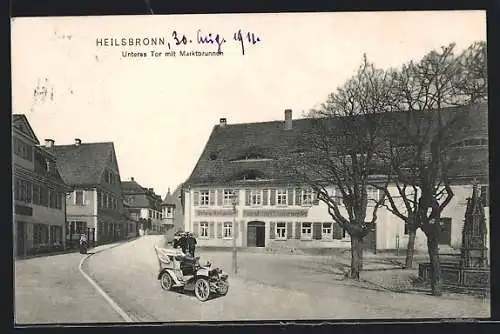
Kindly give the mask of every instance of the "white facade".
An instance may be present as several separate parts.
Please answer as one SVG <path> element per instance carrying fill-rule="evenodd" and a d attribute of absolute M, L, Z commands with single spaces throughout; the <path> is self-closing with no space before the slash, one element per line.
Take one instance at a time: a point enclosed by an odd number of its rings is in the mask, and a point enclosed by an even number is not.
<path fill-rule="evenodd" d="M 326 204 L 320 201 L 317 205 L 310 203 L 303 204 L 293 201 L 293 205 L 278 203 L 278 186 L 258 186 L 257 184 L 253 187 L 249 185 L 237 190 L 239 201 L 236 207 L 236 215 L 233 214 L 233 207 L 228 199 L 224 200 L 224 188 L 215 187 L 192 188 L 185 191 L 185 208 L 184 218 L 186 231 L 191 231 L 197 235 L 198 245 L 203 246 L 232 246 L 232 236 L 227 235 L 234 222 L 236 227 L 236 242 L 239 247 L 246 247 L 250 241 L 248 222 L 260 222 L 264 229 L 264 247 L 275 248 L 307 248 L 311 247 L 328 248 L 350 247 L 350 239 L 348 234 L 343 231 L 340 239 L 338 231 L 335 239 L 327 226 L 333 221 L 328 212 Z M 398 240 L 400 249 L 406 248 L 408 236 L 405 232 L 404 222 L 384 207 L 380 207 L 377 212 L 376 231 L 374 237 L 377 250 L 396 249 Z M 458 185 L 452 187 L 455 196 L 442 213 L 442 218 L 451 220 L 451 229 L 448 237 L 449 241 L 444 241 L 443 247 L 450 247 L 458 249 L 461 245 L 462 231 L 467 199 L 472 193 L 472 185 Z M 259 205 L 246 205 L 246 189 L 254 189 L 260 191 L 261 203 L 265 198 L 266 202 Z M 415 243 L 416 250 L 426 250 L 426 237 L 422 231 L 418 229 Z M 372 201 L 367 208 L 366 221 L 371 221 L 374 204 Z M 296 201 L 298 187 L 283 187 L 287 189 L 293 189 L 293 196 Z M 368 195 L 375 199 L 378 198 L 378 191 L 375 189 Z M 270 196 L 272 192 L 275 196 L 274 205 L 270 205 Z M 397 194 L 397 189 L 393 186 L 390 190 L 392 194 Z M 488 223 L 489 211 L 487 206 L 485 209 Z M 285 233 L 285 238 L 278 238 L 280 233 Z M 201 195 L 202 191 L 208 191 L 208 199 L 205 193 Z M 319 224 L 321 224 L 321 237 L 319 233 Z M 317 236 L 312 236 L 314 228 Z M 196 193 L 198 200 L 193 199 Z M 329 192 L 334 195 L 333 188 Z M 211 195 L 218 199 L 210 199 Z M 297 234 L 297 228 L 302 230 Z M 344 210 L 341 203 L 340 210 Z M 265 196 L 264 191 L 269 192 Z"/>

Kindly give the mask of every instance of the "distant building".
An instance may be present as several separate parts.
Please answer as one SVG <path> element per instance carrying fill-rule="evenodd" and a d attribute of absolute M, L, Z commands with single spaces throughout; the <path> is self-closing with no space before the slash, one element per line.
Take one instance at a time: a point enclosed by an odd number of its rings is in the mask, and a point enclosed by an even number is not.
<path fill-rule="evenodd" d="M 128 238 L 132 238 L 138 236 L 139 236 L 139 214 L 138 214 L 132 210 L 131 211 L 130 203 L 128 203 L 128 201 L 124 199 L 123 201 L 125 217 L 128 222 L 127 227 L 127 236 Z"/>
<path fill-rule="evenodd" d="M 167 232 L 174 229 L 174 215 L 176 206 L 176 202 L 174 197 L 170 192 L 170 188 L 169 188 L 165 197 L 161 204 L 162 210 L 162 228 L 163 226 L 165 232 Z"/>
<path fill-rule="evenodd" d="M 125 200 L 129 203 L 130 206 L 129 210 L 139 216 L 139 229 L 143 232 L 142 233 L 147 231 L 157 233 L 162 233 L 166 230 L 162 223 L 163 218 L 161 205 L 162 201 L 161 197 L 154 192 L 154 188 L 147 188 L 143 187 L 132 178 L 128 181 L 122 181 L 121 186 Z"/>
<path fill-rule="evenodd" d="M 176 205 L 175 205 L 173 221 L 174 225 L 174 230 L 177 231 L 184 231 L 185 228 L 184 223 L 184 207 L 183 188 L 183 184 L 180 184 L 174 191 L 172 195 Z"/>
<path fill-rule="evenodd" d="M 292 119 L 292 110 L 286 110 L 284 121 L 237 124 L 227 124 L 225 117 L 214 127 L 205 147 L 192 173 L 183 186 L 184 214 L 185 230 L 195 232 L 200 246 L 231 246 L 235 233 L 238 247 L 303 248 L 325 248 L 350 247 L 350 237 L 337 222 L 333 221 L 324 203 L 319 201 L 312 189 L 282 169 L 284 159 L 296 151 L 296 143 L 311 130 L 311 119 Z M 470 120 L 470 127 L 459 130 L 450 153 L 455 167 L 449 174 L 455 196 L 442 213 L 440 222 L 441 230 L 439 237 L 440 247 L 460 249 L 461 243 L 461 234 L 466 206 L 466 198 L 472 195 L 472 183 L 479 183 L 485 204 L 489 207 L 487 105 L 483 104 Z M 368 249 L 395 249 L 399 243 L 400 248 L 406 247 L 409 235 L 405 223 L 382 206 L 377 213 L 376 229 L 365 238 Z M 416 249 L 426 249 L 426 236 L 419 230 L 416 237 Z M 368 199 L 379 199 L 381 194 L 377 188 L 368 187 Z M 332 196 L 338 200 L 343 211 L 342 199 L 331 184 L 328 189 Z M 237 194 L 236 213 L 233 209 L 231 196 L 233 192 Z M 370 219 L 373 205 L 369 205 L 366 216 Z M 389 191 L 397 191 L 395 186 L 391 185 Z"/>
<path fill-rule="evenodd" d="M 65 192 L 69 191 L 58 172 L 56 157 L 53 152 L 53 140 L 47 139 L 47 149 L 41 146 L 26 116 L 21 114 L 14 114 L 12 120 L 12 138 L 13 142 L 12 169 L 13 178 L 14 244 L 14 256 L 23 256 L 42 251 L 58 250 L 64 248 L 65 244 L 64 236 L 65 220 Z"/>
<path fill-rule="evenodd" d="M 68 195 L 66 204 L 67 215 L 66 236 L 67 240 L 73 239 L 75 234 L 82 233 L 88 233 L 91 240 L 95 240 L 99 244 L 116 240 L 126 239 L 128 221 L 124 217 L 124 210 L 122 193 L 120 183 L 120 174 L 113 142 L 82 143 L 77 137 L 72 145 L 54 145 L 55 152 L 58 160 L 58 169 L 64 181 L 72 187 L 72 192 Z"/>

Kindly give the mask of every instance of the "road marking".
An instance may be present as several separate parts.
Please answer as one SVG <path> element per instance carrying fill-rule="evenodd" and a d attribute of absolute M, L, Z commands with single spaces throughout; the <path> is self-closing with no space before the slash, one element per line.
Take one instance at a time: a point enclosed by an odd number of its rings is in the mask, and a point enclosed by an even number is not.
<path fill-rule="evenodd" d="M 83 271 L 83 263 L 93 255 L 106 250 L 116 247 L 126 243 L 121 243 L 102 250 L 97 251 L 94 253 L 90 254 L 82 259 L 79 264 L 79 270 L 84 277 L 90 282 L 99 293 L 123 319 L 127 322 L 134 322 L 130 316 L 106 293 L 90 276 Z"/>

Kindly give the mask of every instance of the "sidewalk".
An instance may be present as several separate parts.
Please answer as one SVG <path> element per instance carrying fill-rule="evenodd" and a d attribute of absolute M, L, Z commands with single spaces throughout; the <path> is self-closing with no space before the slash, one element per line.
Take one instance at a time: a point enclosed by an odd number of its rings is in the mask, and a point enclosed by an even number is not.
<path fill-rule="evenodd" d="M 79 270 L 79 263 L 85 256 L 78 253 L 65 254 L 15 261 L 15 299 L 14 303 L 15 311 L 15 325 L 36 324 L 57 324 L 80 323 L 109 322 L 122 322 L 123 320 L 106 301 L 82 275 Z M 89 250 L 89 254 L 97 252 L 122 244 L 123 242 L 98 246 Z"/>

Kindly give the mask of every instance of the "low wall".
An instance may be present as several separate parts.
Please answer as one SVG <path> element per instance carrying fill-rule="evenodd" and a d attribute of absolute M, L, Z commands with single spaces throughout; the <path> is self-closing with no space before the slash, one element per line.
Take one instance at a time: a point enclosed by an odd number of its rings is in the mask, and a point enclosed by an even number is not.
<path fill-rule="evenodd" d="M 461 268 L 458 263 L 441 263 L 441 274 L 443 286 L 454 287 L 475 290 L 490 290 L 490 268 Z M 431 268 L 430 263 L 419 264 L 419 277 L 425 281 L 430 281 L 431 273 Z"/>

